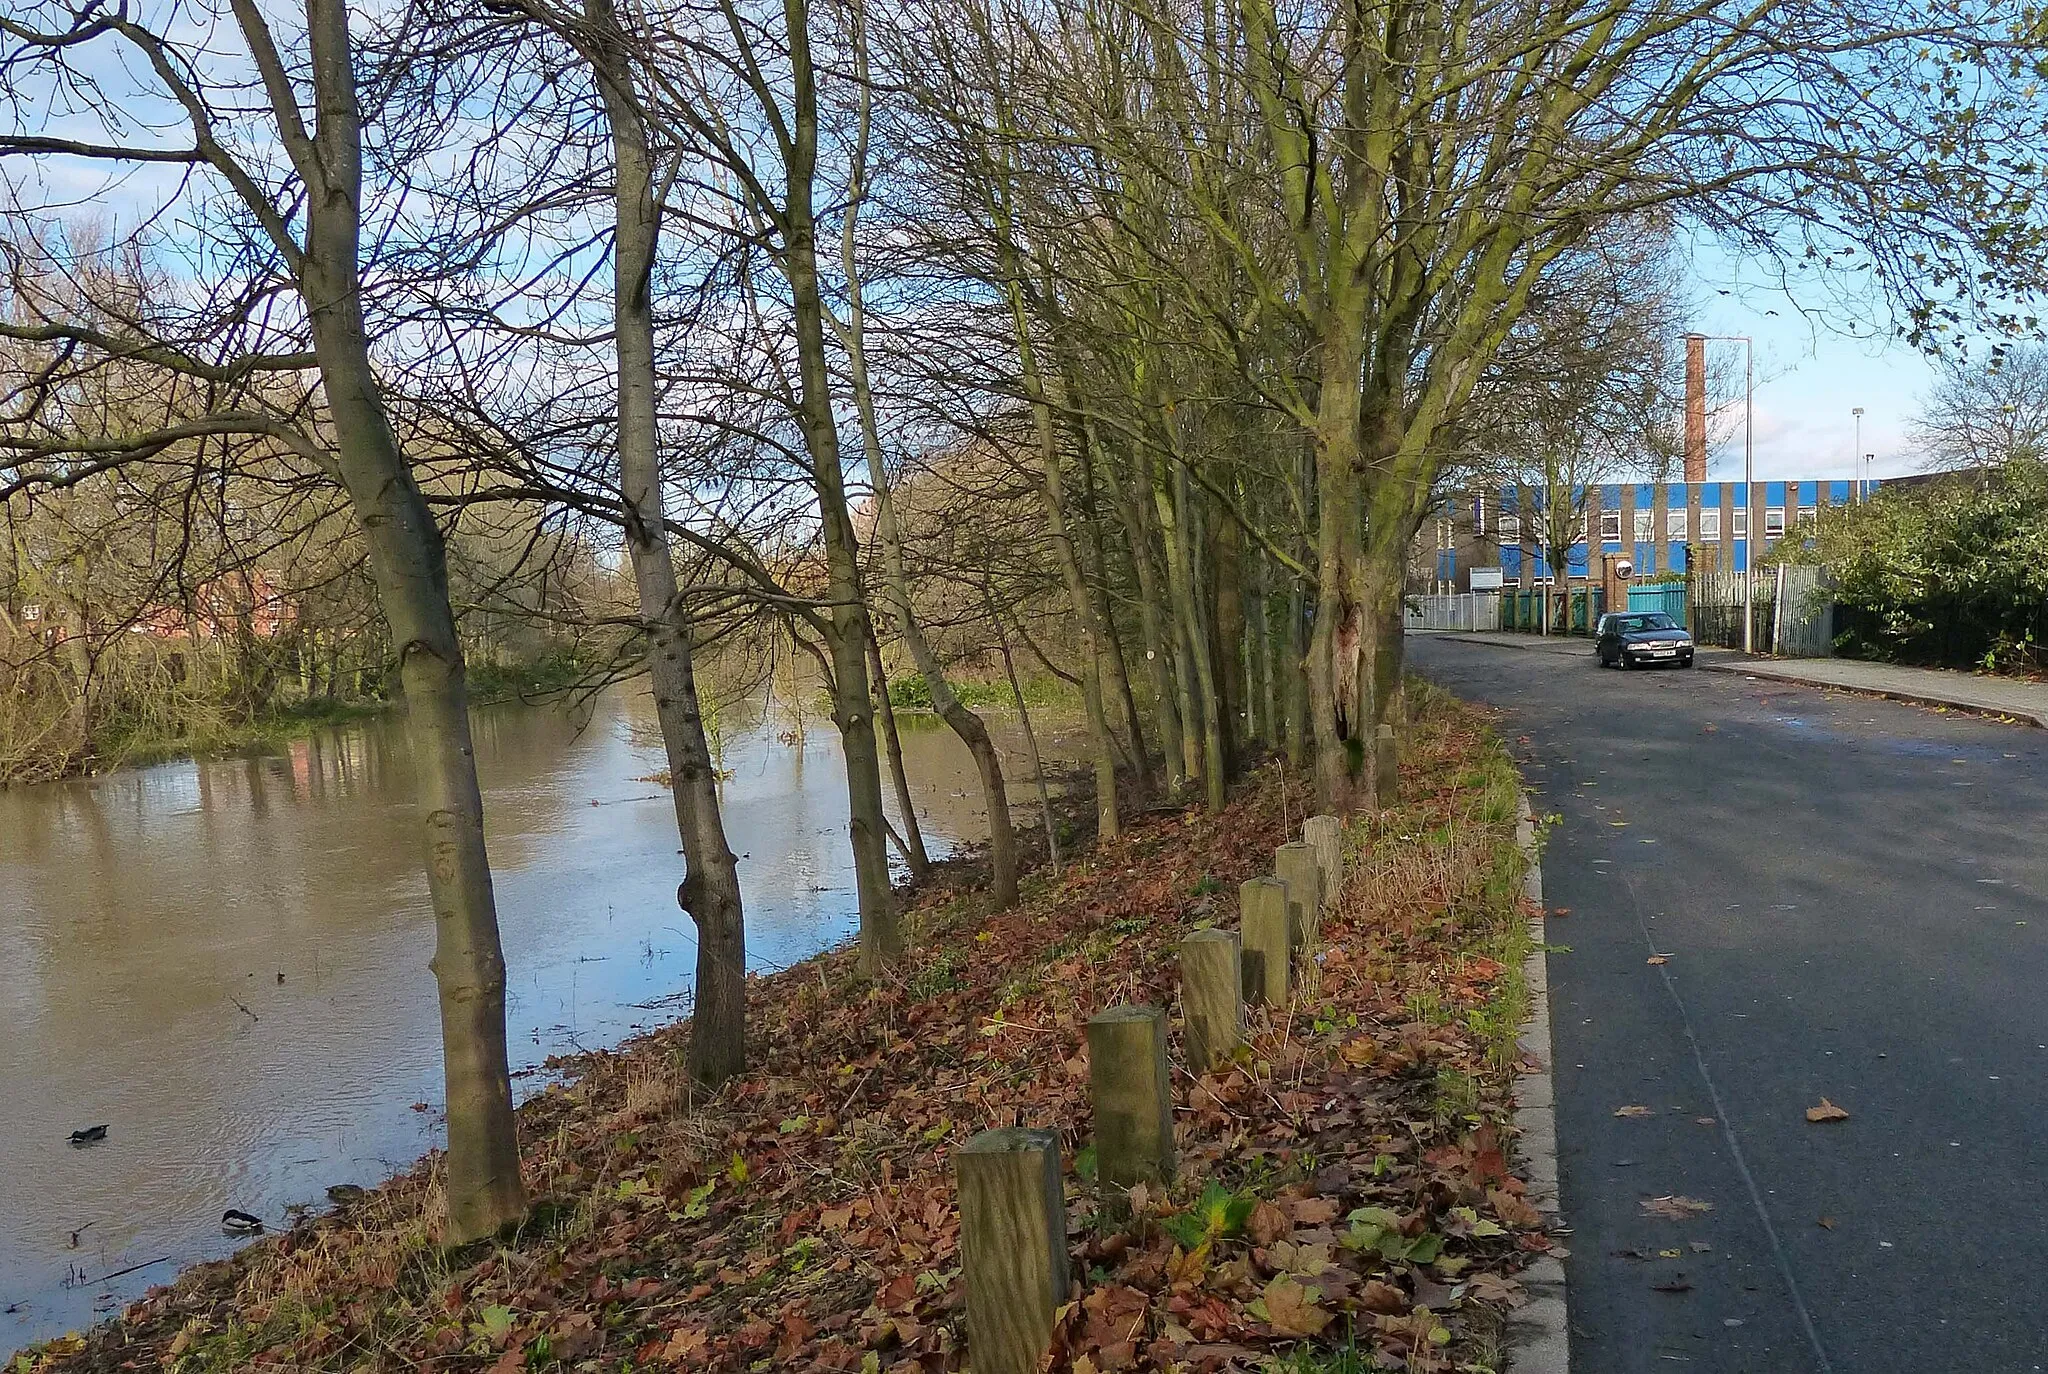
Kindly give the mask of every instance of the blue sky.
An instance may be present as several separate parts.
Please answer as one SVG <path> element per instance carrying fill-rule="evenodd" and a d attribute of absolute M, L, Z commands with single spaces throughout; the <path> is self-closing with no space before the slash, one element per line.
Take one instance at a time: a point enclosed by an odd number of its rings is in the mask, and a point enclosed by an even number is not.
<path fill-rule="evenodd" d="M 1690 293 L 1696 304 L 1692 327 L 1709 335 L 1751 335 L 1756 343 L 1755 470 L 1758 479 L 1857 478 L 1855 407 L 1862 407 L 1861 449 L 1875 456 L 1871 471 L 1879 477 L 1919 471 L 1921 465 L 1908 437 L 1911 423 L 1937 378 L 1937 366 L 1915 349 L 1896 340 L 1883 308 L 1840 297 L 1839 282 L 1819 284 L 1811 297 L 1793 296 L 1766 284 L 1756 268 L 1730 262 L 1710 243 L 1694 247 Z M 1709 478 L 1715 481 L 1740 480 L 1743 464 L 1741 387 L 1742 345 L 1710 342 L 1714 399 L 1720 406 L 1710 425 Z"/>

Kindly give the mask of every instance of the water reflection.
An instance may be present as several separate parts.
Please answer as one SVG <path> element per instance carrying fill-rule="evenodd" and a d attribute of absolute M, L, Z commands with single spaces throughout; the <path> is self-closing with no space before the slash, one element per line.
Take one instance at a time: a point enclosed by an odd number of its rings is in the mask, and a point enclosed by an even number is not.
<path fill-rule="evenodd" d="M 0 1274 L 0 1349 L 86 1323 L 187 1263 L 232 1249 L 216 1222 L 228 1206 L 279 1220 L 287 1203 L 317 1199 L 331 1182 L 374 1182 L 435 1143 L 440 1069 L 427 904 L 402 727 L 386 720 L 295 742 L 273 755 L 165 766 L 0 793 Z M 695 957 L 691 928 L 673 900 L 682 869 L 669 794 L 642 778 L 662 765 L 645 693 L 620 690 L 572 712 L 505 707 L 478 713 L 475 734 L 508 964 L 513 1063 L 525 1070 L 560 1050 L 605 1044 L 659 1018 L 642 1004 L 686 988 Z M 842 770 L 834 733 L 814 727 L 793 745 L 760 721 L 729 728 L 724 744 L 726 821 L 748 903 L 750 963 L 781 967 L 847 936 L 855 919 Z M 906 722 L 905 747 L 924 832 L 933 846 L 986 834 L 970 760 L 947 730 Z M 74 1150 L 69 1131 L 110 1122 L 106 1144 Z M 161 1256 L 171 1260 L 106 1286 L 98 1276 Z"/>

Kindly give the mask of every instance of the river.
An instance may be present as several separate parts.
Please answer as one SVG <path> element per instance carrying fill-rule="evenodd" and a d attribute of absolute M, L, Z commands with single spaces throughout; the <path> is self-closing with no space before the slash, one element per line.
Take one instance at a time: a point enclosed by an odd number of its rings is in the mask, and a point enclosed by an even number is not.
<path fill-rule="evenodd" d="M 385 717 L 252 757 L 170 764 L 0 793 L 0 1351 L 90 1323 L 191 1263 L 231 1252 L 218 1218 L 235 1207 L 281 1225 L 291 1203 L 322 1203 L 329 1184 L 374 1184 L 441 1142 L 441 1073 L 431 927 L 402 722 Z M 479 709 L 474 726 L 508 975 L 511 1060 L 529 1089 L 548 1055 L 612 1043 L 674 1015 L 652 1004 L 688 988 L 694 965 L 693 932 L 673 897 L 682 869 L 669 793 L 642 779 L 664 765 L 645 688 L 607 692 L 577 711 L 513 706 Z M 778 969 L 846 939 L 857 924 L 841 753 L 829 720 L 815 717 L 798 740 L 783 719 L 727 732 L 723 814 L 744 887 L 750 967 Z M 951 733 L 930 718 L 907 718 L 903 741 L 921 823 L 933 853 L 987 834 L 971 761 Z M 73 1148 L 71 1130 L 107 1123 L 105 1143 Z M 1029 789 L 1012 789 L 1021 820 Z"/>

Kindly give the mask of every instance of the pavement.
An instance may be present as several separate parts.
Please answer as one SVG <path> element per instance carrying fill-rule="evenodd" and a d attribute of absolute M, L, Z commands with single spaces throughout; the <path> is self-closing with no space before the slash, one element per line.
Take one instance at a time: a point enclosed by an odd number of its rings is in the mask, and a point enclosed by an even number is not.
<path fill-rule="evenodd" d="M 1725 673 L 1599 671 L 1582 651 L 1516 652 L 1444 636 L 1412 636 L 1410 665 L 1461 696 L 1496 707 L 1539 814 L 1558 815 L 1543 858 L 1562 1218 L 1573 1227 L 1567 1260 L 1572 1374 L 1648 1371 L 2035 1371 L 2048 1359 L 2048 846 L 2048 734 L 1992 720 Z M 1826 1099 L 1849 1112 L 1847 1120 L 1813 1125 L 1805 1114 Z"/>
<path fill-rule="evenodd" d="M 1756 677 L 2004 717 L 2048 729 L 2048 684 L 1946 670 L 1909 667 L 1842 659 L 1774 659 L 1703 646 L 1696 651 L 1701 670 L 1740 673 Z M 1441 638 L 1590 658 L 1592 641 L 1582 637 L 1532 635 L 1492 632 L 1423 632 L 1411 632 L 1411 638 Z"/>

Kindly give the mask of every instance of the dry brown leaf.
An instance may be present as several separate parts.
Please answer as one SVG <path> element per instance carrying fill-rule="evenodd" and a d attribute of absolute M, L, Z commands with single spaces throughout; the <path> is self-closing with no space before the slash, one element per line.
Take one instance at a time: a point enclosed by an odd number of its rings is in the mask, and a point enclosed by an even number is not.
<path fill-rule="evenodd" d="M 1653 966 L 1662 965 L 1668 962 L 1669 956 L 1664 954 L 1654 954 L 1648 957 L 1646 963 Z"/>
<path fill-rule="evenodd" d="M 1645 1105 L 1625 1105 L 1615 1110 L 1613 1115 L 1618 1118 L 1643 1118 L 1655 1115 L 1655 1109 Z"/>
<path fill-rule="evenodd" d="M 1367 1282 L 1359 1297 L 1359 1305 L 1364 1310 L 1383 1315 L 1400 1315 L 1408 1309 L 1407 1295 L 1398 1286 L 1376 1279 Z"/>
<path fill-rule="evenodd" d="M 1332 1314 L 1319 1308 L 1316 1294 L 1295 1280 L 1283 1275 L 1272 1280 L 1266 1287 L 1263 1294 L 1268 1324 L 1278 1334 L 1283 1336 L 1314 1337 L 1332 1320 Z"/>
<path fill-rule="evenodd" d="M 1317 1197 L 1297 1197 L 1283 1200 L 1282 1205 L 1291 1215 L 1297 1224 L 1307 1226 L 1323 1225 L 1334 1220 L 1339 1210 L 1337 1202 L 1333 1199 Z"/>
<path fill-rule="evenodd" d="M 1292 1222 L 1279 1208 L 1266 1201 L 1260 1201 L 1254 1208 L 1245 1225 L 1245 1231 L 1258 1246 L 1271 1246 L 1292 1232 Z"/>
<path fill-rule="evenodd" d="M 1674 1220 L 1687 1220 L 1712 1209 L 1712 1203 L 1679 1195 L 1665 1195 L 1657 1197 L 1642 1199 L 1640 1205 L 1646 1214 Z"/>
<path fill-rule="evenodd" d="M 1848 1119 L 1850 1114 L 1823 1096 L 1819 1105 L 1807 1108 L 1805 1112 L 1805 1119 L 1810 1123 L 1823 1123 L 1836 1122 Z"/>

